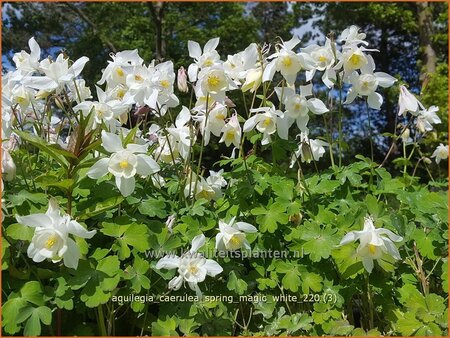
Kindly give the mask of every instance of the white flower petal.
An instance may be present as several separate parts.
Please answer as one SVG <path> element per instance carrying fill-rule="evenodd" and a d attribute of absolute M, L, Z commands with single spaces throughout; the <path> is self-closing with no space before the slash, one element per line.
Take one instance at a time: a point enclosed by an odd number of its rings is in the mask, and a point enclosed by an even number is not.
<path fill-rule="evenodd" d="M 219 43 L 220 39 L 219 37 L 211 39 L 205 44 L 203 51 L 205 52 L 203 53 L 209 52 L 215 50 Z"/>
<path fill-rule="evenodd" d="M 177 256 L 165 256 L 158 261 L 155 267 L 157 268 L 155 269 L 174 269 L 179 267 L 180 262 L 180 258 Z"/>
<path fill-rule="evenodd" d="M 373 92 L 367 97 L 369 107 L 373 109 L 379 110 L 380 109 L 383 102 L 383 98 L 379 93 Z"/>
<path fill-rule="evenodd" d="M 147 176 L 155 173 L 159 171 L 160 169 L 159 165 L 149 156 L 141 154 L 137 154 L 137 166 L 136 170 L 139 175 L 143 176 Z"/>
<path fill-rule="evenodd" d="M 362 262 L 365 269 L 370 273 L 372 272 L 374 265 L 373 260 L 369 257 L 362 257 Z"/>
<path fill-rule="evenodd" d="M 67 232 L 82 238 L 86 238 L 90 239 L 91 238 L 96 234 L 96 230 L 89 231 L 80 225 L 77 221 L 73 220 L 67 223 Z"/>
<path fill-rule="evenodd" d="M 204 235 L 202 234 L 195 236 L 194 239 L 192 241 L 192 245 L 190 251 L 191 253 L 196 252 L 205 244 L 206 239 Z"/>
<path fill-rule="evenodd" d="M 121 139 L 118 135 L 104 131 L 102 131 L 102 145 L 105 150 L 111 153 L 114 153 L 119 151 L 124 150 Z"/>
<path fill-rule="evenodd" d="M 170 280 L 168 284 L 168 288 L 175 291 L 180 289 L 182 285 L 183 280 L 182 276 L 177 276 Z"/>
<path fill-rule="evenodd" d="M 63 257 L 63 261 L 65 266 L 70 268 L 77 269 L 80 256 L 80 251 L 75 241 L 68 237 L 67 242 L 67 250 L 64 255 Z"/>
<path fill-rule="evenodd" d="M 236 224 L 236 228 L 242 231 L 250 233 L 254 233 L 258 231 L 257 228 L 250 224 L 245 222 L 237 222 Z"/>
<path fill-rule="evenodd" d="M 108 173 L 108 168 L 109 158 L 105 158 L 98 160 L 91 168 L 88 172 L 87 175 L 92 179 L 97 179 L 101 177 L 102 177 Z"/>
<path fill-rule="evenodd" d="M 356 241 L 359 237 L 359 235 L 357 231 L 351 231 L 344 236 L 340 242 L 339 246 L 341 246 L 349 243 L 352 242 Z"/>
<path fill-rule="evenodd" d="M 316 98 L 312 98 L 308 100 L 307 103 L 309 110 L 315 114 L 323 114 L 329 111 L 329 110 L 323 102 L 319 99 Z"/>
<path fill-rule="evenodd" d="M 31 214 L 33 215 L 21 216 L 16 215 L 16 219 L 18 223 L 31 227 L 52 227 L 52 220 L 48 215 L 44 214 Z"/>
<path fill-rule="evenodd" d="M 386 73 L 382 72 L 375 72 L 374 74 L 376 77 L 378 81 L 378 85 L 384 88 L 386 88 L 392 86 L 397 80 L 397 79 Z"/>
<path fill-rule="evenodd" d="M 200 46 L 199 43 L 194 41 L 188 40 L 188 46 L 189 56 L 196 59 L 200 58 L 202 54 L 202 51 Z"/>
<path fill-rule="evenodd" d="M 213 260 L 209 259 L 207 259 L 203 267 L 207 268 L 206 269 L 206 274 L 212 277 L 214 277 L 219 274 L 223 271 L 223 269 L 218 263 Z"/>
<path fill-rule="evenodd" d="M 132 194 L 135 188 L 135 177 L 125 178 L 118 176 L 116 176 L 115 181 L 116 181 L 116 185 L 123 196 L 126 197 Z"/>

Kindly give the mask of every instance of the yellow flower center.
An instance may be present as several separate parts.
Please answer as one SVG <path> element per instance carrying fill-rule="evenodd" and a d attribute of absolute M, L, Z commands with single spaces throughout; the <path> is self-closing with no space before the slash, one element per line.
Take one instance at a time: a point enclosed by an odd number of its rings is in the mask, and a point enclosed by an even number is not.
<path fill-rule="evenodd" d="M 138 73 L 137 75 L 134 76 L 135 80 L 141 82 L 143 81 L 142 75 L 141 77 Z"/>
<path fill-rule="evenodd" d="M 50 249 L 56 244 L 58 236 L 54 234 L 52 235 L 46 240 L 45 244 L 45 248 Z"/>
<path fill-rule="evenodd" d="M 216 115 L 216 118 L 222 120 L 224 120 L 226 117 L 227 116 L 221 113 L 220 113 Z"/>
<path fill-rule="evenodd" d="M 232 236 L 230 240 L 230 242 L 233 246 L 237 246 L 241 244 L 242 243 L 241 238 L 234 236 Z"/>
<path fill-rule="evenodd" d="M 198 195 L 198 199 L 203 198 L 208 200 L 210 199 L 210 195 L 209 194 L 206 190 L 200 190 L 202 191 L 198 192 L 197 197 Z"/>
<path fill-rule="evenodd" d="M 122 160 L 119 164 L 120 168 L 125 169 L 129 166 L 129 162 L 126 160 Z"/>
<path fill-rule="evenodd" d="M 231 140 L 235 139 L 234 138 L 235 132 L 233 129 L 229 129 L 231 130 L 227 131 L 226 135 L 226 139 Z"/>
<path fill-rule="evenodd" d="M 320 56 L 319 59 L 320 62 L 326 62 L 327 60 L 327 58 L 323 56 Z"/>
<path fill-rule="evenodd" d="M 116 70 L 117 75 L 121 77 L 125 76 L 124 75 L 124 70 L 123 72 L 122 68 L 118 67 Z"/>
<path fill-rule="evenodd" d="M 368 245 L 368 246 L 370 254 L 373 255 L 375 255 L 376 251 L 377 250 L 375 245 L 371 244 Z"/>
<path fill-rule="evenodd" d="M 162 80 L 161 82 L 160 80 L 160 84 L 163 88 L 167 88 L 165 89 L 169 88 L 170 84 L 168 80 Z"/>
<path fill-rule="evenodd" d="M 213 88 L 219 85 L 220 81 L 219 77 L 215 75 L 212 75 L 208 76 L 208 85 Z"/>
<path fill-rule="evenodd" d="M 286 67 L 289 67 L 293 64 L 292 63 L 291 57 L 287 56 L 288 57 L 284 57 L 282 60 L 282 64 Z"/>
<path fill-rule="evenodd" d="M 271 119 L 267 117 L 267 118 L 264 119 L 263 123 L 264 127 L 268 127 L 272 122 L 272 121 Z"/>
<path fill-rule="evenodd" d="M 209 67 L 213 65 L 213 61 L 211 59 L 207 59 L 206 61 L 205 59 L 204 65 L 205 67 Z"/>
<path fill-rule="evenodd" d="M 301 104 L 300 103 L 296 103 L 294 106 L 295 111 L 296 110 L 300 110 L 301 106 Z"/>
<path fill-rule="evenodd" d="M 17 103 L 22 104 L 26 102 L 26 99 L 23 97 L 17 97 Z"/>
<path fill-rule="evenodd" d="M 124 89 L 118 89 L 117 93 L 117 97 L 120 99 L 124 99 L 123 98 L 126 92 Z"/>
<path fill-rule="evenodd" d="M 195 274 L 197 273 L 199 269 L 194 265 L 190 265 L 188 269 L 190 273 Z"/>
<path fill-rule="evenodd" d="M 359 68 L 362 61 L 362 56 L 361 56 L 357 54 L 353 54 L 349 59 L 349 63 L 355 68 Z"/>

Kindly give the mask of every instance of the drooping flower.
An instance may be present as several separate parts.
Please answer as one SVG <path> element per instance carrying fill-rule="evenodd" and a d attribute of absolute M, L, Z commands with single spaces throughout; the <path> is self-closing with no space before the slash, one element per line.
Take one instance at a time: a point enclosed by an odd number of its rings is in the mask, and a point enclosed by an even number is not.
<path fill-rule="evenodd" d="M 441 160 L 444 160 L 448 158 L 449 153 L 448 146 L 444 145 L 441 143 L 435 150 L 432 155 L 432 156 L 430 157 L 435 158 L 436 163 L 439 164 Z"/>
<path fill-rule="evenodd" d="M 141 145 L 129 143 L 124 149 L 120 136 L 115 134 L 102 131 L 102 145 L 106 151 L 111 153 L 110 158 L 103 158 L 97 161 L 86 174 L 93 179 L 97 179 L 104 176 L 109 172 L 115 176 L 115 183 L 123 196 L 128 196 L 135 190 L 135 174 L 145 177 L 161 170 L 159 166 L 150 156 L 146 155 L 148 144 Z"/>
<path fill-rule="evenodd" d="M 405 116 L 407 112 L 409 112 L 413 115 L 417 115 L 419 111 L 419 109 L 425 109 L 425 108 L 420 101 L 418 101 L 416 97 L 408 91 L 408 90 L 405 86 L 401 85 L 400 88 L 400 93 L 398 102 L 399 106 L 399 110 L 398 115 L 403 115 Z"/>
<path fill-rule="evenodd" d="M 227 223 L 222 220 L 219 220 L 219 232 L 216 236 L 216 250 L 237 250 L 243 247 L 246 249 L 251 249 L 250 245 L 246 239 L 246 233 L 254 233 L 258 230 L 252 225 L 248 223 L 244 222 L 236 222 L 235 216 Z"/>
<path fill-rule="evenodd" d="M 48 210 L 45 214 L 33 214 L 26 216 L 16 216 L 17 222 L 24 225 L 35 228 L 35 231 L 31 242 L 27 250 L 28 256 L 36 262 L 41 262 L 46 259 L 50 259 L 55 263 L 63 260 L 64 265 L 70 268 L 76 269 L 80 256 L 80 251 L 76 242 L 68 235 L 72 235 L 84 238 L 91 238 L 96 234 L 96 230 L 88 231 L 68 215 L 61 213 L 56 199 L 50 198 Z"/>
<path fill-rule="evenodd" d="M 220 143 L 225 142 L 225 143 L 227 147 L 231 144 L 232 144 L 237 148 L 239 149 L 241 140 L 242 132 L 236 113 L 230 119 L 223 127 L 221 130 L 222 136 L 219 142 Z"/>
<path fill-rule="evenodd" d="M 328 146 L 328 143 L 321 140 L 315 139 L 310 139 L 307 133 L 300 133 L 300 142 L 298 148 L 292 156 L 291 161 L 290 167 L 292 168 L 296 162 L 299 157 L 302 162 L 310 163 L 312 161 L 318 161 L 325 153 L 325 146 Z"/>
<path fill-rule="evenodd" d="M 431 106 L 430 108 L 423 110 L 419 111 L 419 113 L 417 117 L 416 124 L 417 129 L 422 133 L 433 130 L 433 124 L 439 124 L 441 123 L 441 119 L 439 117 L 436 113 L 439 109 L 437 106 Z"/>
<path fill-rule="evenodd" d="M 190 288 L 199 296 L 202 294 L 198 284 L 204 281 L 207 275 L 213 277 L 214 277 L 221 273 L 223 269 L 218 263 L 211 259 L 207 259 L 201 254 L 197 252 L 205 243 L 206 239 L 204 235 L 203 234 L 193 237 L 191 249 L 180 257 L 175 255 L 168 255 L 159 260 L 156 265 L 156 269 L 177 269 L 179 275 L 173 278 L 168 285 L 169 289 L 174 290 L 180 289 L 184 282 L 187 282 Z"/>
<path fill-rule="evenodd" d="M 343 245 L 359 240 L 360 243 L 357 249 L 357 254 L 361 257 L 364 268 L 370 273 L 372 272 L 374 265 L 374 260 L 378 260 L 385 254 L 391 255 L 394 259 L 399 260 L 401 259 L 398 249 L 393 242 L 399 242 L 404 239 L 387 229 L 381 228 L 375 228 L 373 220 L 369 215 L 364 218 L 364 227 L 362 231 L 351 231 L 344 236 L 339 245 Z"/>
<path fill-rule="evenodd" d="M 206 183 L 211 187 L 214 192 L 213 200 L 216 200 L 222 197 L 222 188 L 227 186 L 227 182 L 223 176 L 224 170 L 222 169 L 217 172 L 213 171 L 209 171 L 210 176 L 206 179 Z"/>
<path fill-rule="evenodd" d="M 276 110 L 272 107 L 261 107 L 263 108 L 252 109 L 251 112 L 258 113 L 248 119 L 244 124 L 243 129 L 244 132 L 248 132 L 255 128 L 260 132 L 264 134 L 261 143 L 263 145 L 269 144 L 271 140 L 271 135 L 277 131 L 277 125 L 278 121 L 283 115 L 282 111 Z"/>

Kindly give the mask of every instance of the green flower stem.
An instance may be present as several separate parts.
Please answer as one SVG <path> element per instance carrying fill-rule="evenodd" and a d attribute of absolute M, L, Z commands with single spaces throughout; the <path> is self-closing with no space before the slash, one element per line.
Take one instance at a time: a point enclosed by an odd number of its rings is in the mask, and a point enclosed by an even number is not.
<path fill-rule="evenodd" d="M 328 127 L 325 116 L 323 116 L 324 124 L 328 132 L 327 135 L 328 133 L 329 153 L 331 162 L 333 170 L 335 169 L 334 155 L 333 152 L 333 142 L 332 138 L 331 131 Z"/>
<path fill-rule="evenodd" d="M 98 322 L 100 334 L 102 336 L 107 336 L 107 333 L 104 320 L 104 316 L 102 304 L 99 304 L 97 308 Z"/>
<path fill-rule="evenodd" d="M 342 123 L 343 119 L 342 104 L 342 83 L 340 79 L 340 77 L 338 77 L 339 89 L 339 100 L 338 121 L 338 134 L 339 132 L 338 141 L 339 156 L 338 163 L 339 167 L 341 167 L 342 163 L 342 144 L 343 140 Z"/>
<path fill-rule="evenodd" d="M 369 316 L 368 320 L 369 330 L 372 330 L 374 327 L 374 306 L 372 297 L 372 293 L 370 284 L 369 279 L 369 275 L 366 273 L 364 274 L 366 283 L 366 288 L 367 304 L 369 312 Z"/>

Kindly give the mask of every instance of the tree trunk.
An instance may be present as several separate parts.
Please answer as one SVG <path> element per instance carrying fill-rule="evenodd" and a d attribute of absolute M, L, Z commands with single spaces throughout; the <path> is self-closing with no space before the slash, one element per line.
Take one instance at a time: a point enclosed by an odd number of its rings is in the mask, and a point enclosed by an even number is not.
<path fill-rule="evenodd" d="M 433 24 L 431 5 L 429 2 L 416 2 L 417 9 L 418 13 L 418 21 L 420 44 L 421 54 L 421 58 L 423 63 L 423 67 L 421 71 L 421 75 L 420 79 L 423 83 L 426 79 L 428 74 L 436 73 L 436 65 L 437 59 L 435 51 L 432 46 Z"/>
<path fill-rule="evenodd" d="M 166 52 L 166 46 L 164 30 L 164 14 L 165 2 L 149 2 L 148 4 L 155 28 L 156 32 L 155 58 L 159 61 L 161 61 L 165 58 Z"/>

